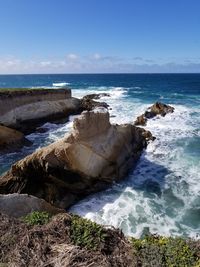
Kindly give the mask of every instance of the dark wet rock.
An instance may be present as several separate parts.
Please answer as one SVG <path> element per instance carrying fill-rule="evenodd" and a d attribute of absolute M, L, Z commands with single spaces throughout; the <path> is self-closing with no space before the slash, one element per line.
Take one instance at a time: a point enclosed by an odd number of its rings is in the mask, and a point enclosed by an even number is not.
<path fill-rule="evenodd" d="M 142 135 L 144 136 L 146 140 L 151 141 L 153 141 L 157 138 L 155 137 L 154 137 L 150 131 L 146 130 L 143 129 Z"/>
<path fill-rule="evenodd" d="M 174 107 L 173 107 L 169 105 L 164 104 L 164 103 L 157 102 L 148 109 L 150 109 L 150 113 L 149 116 L 151 117 L 155 117 L 153 116 L 159 115 L 164 116 L 169 113 L 173 113 L 174 111 Z"/>
<path fill-rule="evenodd" d="M 160 102 L 157 102 L 154 104 L 145 111 L 145 113 L 137 117 L 136 122 L 135 120 L 134 125 L 138 125 L 145 126 L 147 122 L 147 120 L 152 118 L 158 115 L 164 116 L 169 113 L 173 113 L 174 111 L 174 107 L 165 104 Z"/>
<path fill-rule="evenodd" d="M 101 107 L 108 109 L 109 105 L 107 103 L 103 102 L 94 101 L 92 97 L 90 96 L 92 95 L 87 95 L 85 96 L 80 100 L 81 102 L 80 106 L 83 111 L 85 110 L 90 111 L 96 108 Z"/>
<path fill-rule="evenodd" d="M 108 93 L 96 93 L 94 94 L 90 94 L 84 97 L 87 97 L 87 99 L 91 99 L 91 100 L 95 99 L 99 99 L 103 97 L 110 97 L 110 94 Z"/>
<path fill-rule="evenodd" d="M 146 119 L 145 115 L 142 115 L 138 117 L 137 118 L 134 124 L 134 125 L 138 126 L 137 125 L 145 126 L 147 121 L 147 117 Z"/>

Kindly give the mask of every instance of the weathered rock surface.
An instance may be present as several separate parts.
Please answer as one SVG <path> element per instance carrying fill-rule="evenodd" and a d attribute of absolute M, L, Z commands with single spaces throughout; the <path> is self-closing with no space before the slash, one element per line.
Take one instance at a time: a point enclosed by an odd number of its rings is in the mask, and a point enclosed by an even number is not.
<path fill-rule="evenodd" d="M 145 126 L 147 122 L 147 119 L 144 114 L 139 116 L 138 116 L 135 122 L 134 121 L 134 125 L 138 125 Z"/>
<path fill-rule="evenodd" d="M 26 215 L 34 211 L 41 211 L 39 212 L 45 211 L 52 215 L 65 212 L 65 210 L 59 209 L 51 205 L 44 200 L 30 195 L 14 193 L 15 194 L 1 195 L 0 196 L 0 213 L 3 213 L 8 215 L 14 217 L 18 218 Z"/>
<path fill-rule="evenodd" d="M 36 89 L 32 90 L 28 89 L 20 89 L 4 90 L 0 89 L 0 123 L 6 126 L 24 131 L 30 128 L 43 122 L 50 121 L 68 116 L 69 114 L 76 113 L 80 110 L 80 100 L 71 97 L 71 89 Z"/>
<path fill-rule="evenodd" d="M 90 193 L 98 191 L 106 187 L 107 185 L 124 177 L 137 161 L 143 150 L 147 144 L 147 140 L 151 139 L 144 129 L 136 127 L 130 124 L 118 125 L 111 125 L 109 121 L 109 114 L 106 109 L 101 108 L 90 112 L 83 112 L 81 116 L 74 120 L 74 130 L 71 134 L 56 142 L 44 148 L 40 149 L 13 165 L 11 169 L 5 175 L 0 178 L 0 193 L 5 194 L 18 192 L 19 193 L 27 193 L 42 198 L 51 203 L 63 208 L 67 208 L 77 200 Z"/>
<path fill-rule="evenodd" d="M 102 93 L 98 94 L 92 94 L 84 96 L 81 100 L 81 109 L 84 110 L 90 111 L 96 108 L 101 107 L 107 108 L 110 106 L 107 103 L 103 102 L 94 101 L 93 99 L 100 99 L 101 97 L 110 96 L 109 94 L 105 93 Z"/>
<path fill-rule="evenodd" d="M 0 125 L 0 151 L 3 152 L 13 151 L 20 148 L 24 145 L 29 145 L 32 143 L 24 137 L 24 134 L 16 130 Z"/>
<path fill-rule="evenodd" d="M 145 113 L 137 117 L 136 122 L 135 120 L 134 125 L 140 125 L 145 126 L 147 122 L 147 120 L 154 117 L 158 115 L 164 116 L 169 113 L 173 113 L 174 111 L 174 107 L 158 102 L 157 102 L 150 107 L 149 107 Z"/>
<path fill-rule="evenodd" d="M 87 97 L 89 99 L 99 99 L 103 97 L 110 97 L 110 94 L 108 93 L 93 93 L 95 94 L 90 94 L 84 97 Z"/>

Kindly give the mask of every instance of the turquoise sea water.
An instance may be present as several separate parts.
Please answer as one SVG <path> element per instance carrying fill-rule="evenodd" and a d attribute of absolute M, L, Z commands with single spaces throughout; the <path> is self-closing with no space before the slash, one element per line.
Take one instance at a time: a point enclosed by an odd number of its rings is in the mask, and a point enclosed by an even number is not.
<path fill-rule="evenodd" d="M 71 88 L 74 96 L 78 97 L 95 92 L 110 92 L 111 97 L 103 98 L 111 107 L 111 122 L 116 123 L 133 122 L 136 117 L 144 112 L 146 108 L 156 101 L 162 101 L 175 107 L 175 112 L 163 118 L 159 117 L 148 121 L 146 128 L 150 130 L 157 139 L 151 143 L 143 154 L 136 167 L 124 181 L 114 185 L 106 191 L 95 194 L 76 204 L 71 210 L 72 211 L 100 223 L 122 228 L 127 235 L 139 236 L 145 231 L 167 235 L 180 235 L 196 237 L 200 232 L 200 74 L 106 74 L 96 75 L 91 75 L 0 75 L 0 87 L 54 87 L 66 84 Z M 73 115 L 68 123 L 59 125 L 47 123 L 42 127 L 49 128 L 46 133 L 33 133 L 27 137 L 33 141 L 33 147 L 25 148 L 20 152 L 9 154 L 0 158 L 0 173 L 6 171 L 12 163 L 30 153 L 39 147 L 46 145 L 56 140 L 71 130 Z"/>

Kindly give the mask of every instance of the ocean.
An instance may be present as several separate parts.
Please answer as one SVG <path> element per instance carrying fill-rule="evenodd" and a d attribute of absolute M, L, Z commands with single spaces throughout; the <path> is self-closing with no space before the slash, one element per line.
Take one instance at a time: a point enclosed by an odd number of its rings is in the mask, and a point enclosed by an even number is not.
<path fill-rule="evenodd" d="M 175 107 L 175 112 L 164 117 L 157 117 L 149 120 L 145 128 L 151 131 L 156 138 L 155 142 L 151 142 L 143 153 L 135 169 L 121 182 L 102 192 L 89 196 L 72 207 L 70 211 L 102 224 L 121 228 L 127 235 L 138 237 L 148 232 L 155 233 L 166 236 L 176 236 L 197 237 L 200 232 L 200 74 L 77 74 L 63 75 L 0 75 L 0 87 L 29 87 L 33 88 L 42 87 L 57 87 L 65 85 L 70 86 L 74 97 L 80 97 L 90 93 L 110 92 L 111 97 L 105 97 L 100 100 L 109 104 L 112 109 L 110 111 L 112 123 L 131 123 L 151 105 L 156 101 L 161 101 Z M 44 133 L 32 133 L 26 137 L 33 141 L 33 145 L 17 153 L 11 153 L 0 157 L 0 174 L 5 171 L 16 161 L 38 148 L 49 144 L 57 140 L 71 130 L 74 116 L 70 116 L 69 122 L 62 124 L 45 123 L 44 127 L 49 130 Z"/>

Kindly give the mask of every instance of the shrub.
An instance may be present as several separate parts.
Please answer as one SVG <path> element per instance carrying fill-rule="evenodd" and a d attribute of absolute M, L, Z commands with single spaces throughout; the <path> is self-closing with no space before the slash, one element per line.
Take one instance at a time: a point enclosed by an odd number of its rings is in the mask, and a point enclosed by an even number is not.
<path fill-rule="evenodd" d="M 23 217 L 22 220 L 26 223 L 30 225 L 42 225 L 48 223 L 50 220 L 51 216 L 50 214 L 46 212 L 41 212 L 35 211 Z"/>
<path fill-rule="evenodd" d="M 104 228 L 96 223 L 86 219 L 80 217 L 72 214 L 72 218 L 70 230 L 70 237 L 73 243 L 78 246 L 88 248 L 86 249 L 96 250 L 100 248 L 101 248 L 105 241 L 106 234 Z"/>
<path fill-rule="evenodd" d="M 184 239 L 180 238 L 162 237 L 151 235 L 139 240 L 131 237 L 131 242 L 134 248 L 136 249 L 141 266 L 152 266 L 157 267 L 155 266 L 172 267 L 190 267 L 194 266 L 194 267 L 198 266 L 198 258 L 195 251 L 192 250 Z"/>

